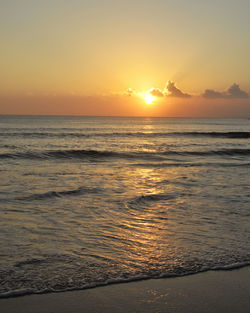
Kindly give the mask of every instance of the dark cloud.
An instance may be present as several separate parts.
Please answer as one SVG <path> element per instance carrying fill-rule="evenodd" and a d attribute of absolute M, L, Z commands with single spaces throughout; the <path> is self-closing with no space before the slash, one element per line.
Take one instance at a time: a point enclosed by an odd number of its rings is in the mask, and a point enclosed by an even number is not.
<path fill-rule="evenodd" d="M 163 91 L 161 89 L 157 88 L 152 88 L 149 92 L 152 96 L 159 97 L 163 97 L 164 95 Z"/>
<path fill-rule="evenodd" d="M 226 92 L 218 92 L 214 90 L 210 89 L 205 90 L 204 94 L 202 96 L 205 98 L 215 99 L 219 98 L 230 99 L 242 99 L 247 98 L 249 97 L 247 93 L 244 91 L 240 89 L 239 85 L 238 85 L 234 83 L 231 87 L 230 86 Z"/>
<path fill-rule="evenodd" d="M 174 97 L 188 98 L 192 96 L 191 95 L 183 93 L 181 90 L 176 87 L 174 82 L 168 81 L 165 88 L 166 92 L 167 92 L 167 96 Z"/>
<path fill-rule="evenodd" d="M 217 98 L 223 98 L 223 93 L 221 93 L 211 89 L 206 89 L 203 95 L 202 95 L 203 97 L 212 99 Z"/>
<path fill-rule="evenodd" d="M 234 83 L 228 90 L 228 97 L 231 98 L 248 98 L 248 94 L 244 91 L 240 89 L 239 85 L 238 85 Z"/>

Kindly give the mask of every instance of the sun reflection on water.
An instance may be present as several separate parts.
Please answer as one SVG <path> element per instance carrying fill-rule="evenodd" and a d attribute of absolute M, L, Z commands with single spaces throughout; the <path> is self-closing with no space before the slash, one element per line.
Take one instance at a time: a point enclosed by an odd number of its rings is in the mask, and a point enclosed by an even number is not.
<path fill-rule="evenodd" d="M 124 218 L 119 220 L 119 228 L 117 229 L 116 236 L 120 239 L 123 244 L 123 250 L 126 255 L 126 259 L 134 260 L 134 262 L 140 267 L 147 267 L 153 264 L 156 259 L 158 263 L 164 259 L 164 255 L 168 254 L 167 250 L 173 243 L 170 244 L 173 231 L 168 226 L 168 217 L 167 219 L 168 211 L 167 200 L 162 197 L 162 201 L 155 201 L 155 197 L 162 195 L 164 191 L 161 186 L 162 175 L 153 169 L 143 168 L 137 168 L 130 179 L 133 184 L 134 196 L 133 200 L 126 202 L 124 206 L 125 211 Z M 118 218 L 122 217 L 119 213 Z M 150 201 L 150 197 L 152 197 L 152 201 Z"/>

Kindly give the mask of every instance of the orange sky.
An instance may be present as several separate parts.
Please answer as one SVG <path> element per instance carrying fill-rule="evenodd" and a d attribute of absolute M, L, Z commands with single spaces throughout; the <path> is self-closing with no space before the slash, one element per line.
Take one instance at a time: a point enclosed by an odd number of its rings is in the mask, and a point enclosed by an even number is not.
<path fill-rule="evenodd" d="M 200 97 L 192 97 L 187 99 L 169 98 L 156 98 L 151 104 L 147 104 L 141 96 L 114 95 L 108 96 L 55 96 L 42 96 L 28 95 L 30 96 L 0 97 L 0 106 L 1 114 L 16 114 L 47 115 L 88 115 L 111 116 L 151 116 L 182 117 L 241 117 L 245 118 L 250 116 L 250 106 L 249 99 L 207 99 Z"/>
<path fill-rule="evenodd" d="M 38 2 L 26 0 L 22 1 L 13 0 L 0 2 L 0 31 L 1 39 L 0 62 L 0 114 L 112 115 L 161 116 L 221 116 L 250 117 L 250 61 L 249 20 L 250 2 L 245 0 L 234 1 L 230 0 L 191 1 L 155 0 L 122 1 L 100 0 L 71 1 L 47 0 Z M 152 104 L 146 104 L 145 95 L 152 93 L 155 97 Z"/>

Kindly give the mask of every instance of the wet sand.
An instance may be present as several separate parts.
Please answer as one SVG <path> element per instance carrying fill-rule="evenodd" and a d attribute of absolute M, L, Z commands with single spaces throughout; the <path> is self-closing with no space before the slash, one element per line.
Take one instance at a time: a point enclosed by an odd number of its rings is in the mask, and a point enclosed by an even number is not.
<path fill-rule="evenodd" d="M 82 312 L 86 313 L 95 312 L 109 313 L 113 312 L 118 313 L 133 312 L 182 313 L 250 313 L 250 266 L 244 268 L 225 271 L 212 271 L 176 278 L 154 279 L 128 283 L 116 284 L 86 290 L 38 295 L 34 295 L 4 299 L 0 300 L 1 312 L 6 313 L 78 313 Z"/>

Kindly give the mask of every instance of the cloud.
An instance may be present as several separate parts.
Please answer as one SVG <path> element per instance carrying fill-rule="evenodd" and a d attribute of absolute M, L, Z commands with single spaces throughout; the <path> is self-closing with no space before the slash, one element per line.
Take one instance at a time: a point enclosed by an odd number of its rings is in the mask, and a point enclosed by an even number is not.
<path fill-rule="evenodd" d="M 152 88 L 149 92 L 152 96 L 157 97 L 164 97 L 164 93 L 161 89 L 157 88 Z"/>
<path fill-rule="evenodd" d="M 209 99 L 246 99 L 250 97 L 247 92 L 241 90 L 238 84 L 234 83 L 227 90 L 222 92 L 212 89 L 206 89 L 202 95 L 200 95 L 204 98 Z M 191 95 L 183 92 L 175 86 L 175 82 L 173 82 L 169 80 L 166 84 L 166 86 L 164 89 L 156 88 L 152 88 L 146 92 L 154 97 L 162 98 L 166 97 L 185 98 L 189 98 L 194 97 Z M 128 88 L 127 90 L 121 93 L 118 94 L 120 94 L 131 97 L 132 96 L 137 96 L 141 97 L 145 92 L 139 92 L 132 88 Z"/>
<path fill-rule="evenodd" d="M 240 89 L 239 85 L 238 85 L 234 83 L 228 90 L 228 94 L 230 98 L 248 98 L 248 94 L 244 91 Z"/>
<path fill-rule="evenodd" d="M 216 98 L 223 98 L 223 93 L 221 93 L 211 89 L 206 89 L 203 95 L 201 95 L 205 98 L 215 99 Z"/>
<path fill-rule="evenodd" d="M 188 98 L 192 96 L 191 95 L 183 93 L 181 90 L 176 87 L 174 82 L 168 81 L 165 88 L 167 96 L 172 97 Z"/>
<path fill-rule="evenodd" d="M 128 96 L 131 96 L 135 94 L 135 90 L 131 88 L 128 88 L 125 92 L 124 94 Z"/>
<path fill-rule="evenodd" d="M 230 99 L 245 99 L 249 97 L 247 93 L 247 92 L 244 91 L 240 89 L 239 85 L 238 85 L 234 83 L 232 86 L 230 86 L 226 92 L 220 92 L 210 89 L 206 89 L 203 95 L 201 95 L 205 98 L 215 99 L 219 98 Z"/>

